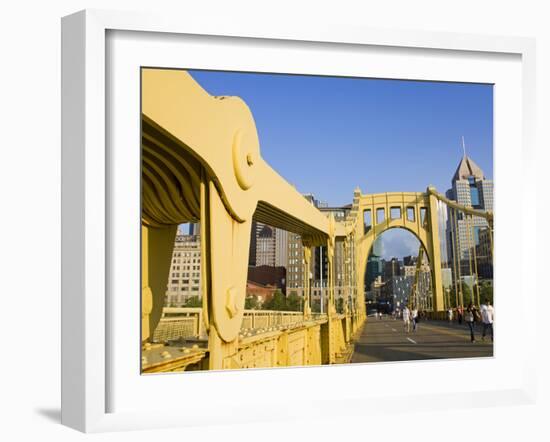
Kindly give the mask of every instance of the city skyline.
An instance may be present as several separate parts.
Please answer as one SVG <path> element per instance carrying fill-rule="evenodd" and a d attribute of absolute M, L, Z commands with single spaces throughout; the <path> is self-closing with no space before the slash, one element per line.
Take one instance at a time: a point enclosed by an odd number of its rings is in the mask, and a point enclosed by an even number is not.
<path fill-rule="evenodd" d="M 252 111 L 258 132 L 262 156 L 279 173 L 303 194 L 310 193 L 333 207 L 350 204 L 356 186 L 364 193 L 396 191 L 425 191 L 428 185 L 434 185 L 442 194 L 451 187 L 452 177 L 464 154 L 462 140 L 464 136 L 466 153 L 475 159 L 490 180 L 493 174 L 493 85 L 459 83 L 316 76 L 189 70 L 190 75 L 210 94 L 240 96 Z M 418 253 L 419 242 L 413 235 L 402 229 L 386 231 L 382 238 L 385 259 Z M 357 159 L 335 168 L 335 159 L 349 157 Z M 335 144 L 339 153 L 334 156 Z"/>

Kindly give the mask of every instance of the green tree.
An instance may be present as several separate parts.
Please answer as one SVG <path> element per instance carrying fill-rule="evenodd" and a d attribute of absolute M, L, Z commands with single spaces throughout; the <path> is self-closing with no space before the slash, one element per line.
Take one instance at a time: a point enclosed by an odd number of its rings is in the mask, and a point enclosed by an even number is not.
<path fill-rule="evenodd" d="M 312 312 L 319 313 L 320 311 L 321 304 L 319 299 L 314 299 L 312 302 L 311 308 Z"/>
<path fill-rule="evenodd" d="M 189 298 L 188 298 L 185 304 L 185 307 L 192 307 L 196 308 L 198 307 L 202 307 L 202 303 L 201 299 L 197 296 L 193 296 Z"/>
<path fill-rule="evenodd" d="M 260 307 L 258 300 L 256 296 L 247 296 L 245 299 L 245 309 L 254 310 L 259 309 Z"/>
<path fill-rule="evenodd" d="M 287 296 L 286 303 L 286 310 L 291 311 L 301 311 L 302 305 L 302 301 L 301 297 L 299 297 L 297 293 L 293 291 Z"/>
<path fill-rule="evenodd" d="M 280 311 L 285 310 L 286 306 L 285 298 L 282 292 L 278 289 L 274 291 L 274 292 L 271 298 L 266 301 L 263 305 L 263 309 L 266 310 Z"/>
<path fill-rule="evenodd" d="M 456 308 L 460 302 L 460 293 L 459 291 L 457 295 L 457 291 L 455 285 L 452 286 L 449 296 L 450 298 L 450 305 L 452 308 Z"/>
<path fill-rule="evenodd" d="M 258 310 L 260 307 L 260 303 L 258 302 L 258 298 L 255 296 L 250 295 L 245 298 L 244 303 L 244 308 L 248 310 Z"/>
<path fill-rule="evenodd" d="M 463 301 L 463 305 L 466 306 L 471 302 L 475 305 L 475 301 L 472 296 L 472 291 L 469 285 L 468 285 L 464 282 L 463 281 L 461 285 L 462 287 Z"/>
<path fill-rule="evenodd" d="M 460 288 L 457 295 L 456 290 L 454 285 L 452 286 L 449 294 L 451 307 L 454 308 L 461 304 L 465 307 L 471 302 L 474 304 L 478 300 L 472 297 L 472 290 L 469 285 L 463 281 L 461 282 L 462 298 L 461 302 Z M 474 288 L 475 291 L 475 285 Z"/>
<path fill-rule="evenodd" d="M 492 305 L 493 303 L 493 285 L 488 282 L 484 282 L 480 284 L 480 302 L 483 302 L 482 303 L 487 299 Z"/>

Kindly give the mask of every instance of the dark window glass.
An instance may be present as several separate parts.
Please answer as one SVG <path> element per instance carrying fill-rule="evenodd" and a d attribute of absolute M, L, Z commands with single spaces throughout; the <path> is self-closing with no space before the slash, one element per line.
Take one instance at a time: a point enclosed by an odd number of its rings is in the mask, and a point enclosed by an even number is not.
<path fill-rule="evenodd" d="M 472 186 L 471 185 L 470 190 L 471 203 L 473 207 L 480 207 L 480 203 L 479 192 L 478 188 L 476 186 Z"/>
<path fill-rule="evenodd" d="M 476 246 L 479 245 L 479 233 L 481 229 L 481 227 L 475 226 L 474 229 L 474 243 Z"/>
<path fill-rule="evenodd" d="M 472 207 L 476 208 L 480 208 L 480 197 L 479 190 L 475 182 L 475 181 L 474 177 L 469 177 L 468 180 L 469 181 L 470 195 L 471 203 Z"/>

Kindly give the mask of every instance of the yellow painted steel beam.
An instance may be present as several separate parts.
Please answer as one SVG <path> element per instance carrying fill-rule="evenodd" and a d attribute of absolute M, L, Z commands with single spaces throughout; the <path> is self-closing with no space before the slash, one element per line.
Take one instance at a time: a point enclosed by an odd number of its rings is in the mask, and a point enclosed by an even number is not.
<path fill-rule="evenodd" d="M 148 241 L 143 242 L 142 255 L 144 274 L 142 285 L 142 323 L 142 340 L 147 340 L 160 317 L 172 248 L 164 246 L 173 241 L 176 224 L 201 221 L 201 251 L 204 255 L 203 288 L 203 319 L 209 334 L 210 368 L 225 368 L 234 353 L 243 313 L 252 217 L 276 227 L 300 234 L 308 246 L 333 245 L 337 223 L 318 210 L 278 174 L 261 158 L 259 142 L 253 117 L 245 103 L 239 97 L 213 97 L 201 88 L 186 71 L 160 69 L 142 69 L 142 224 L 143 238 L 155 238 L 163 247 L 155 247 Z"/>
<path fill-rule="evenodd" d="M 182 157 L 186 157 L 187 169 L 197 185 L 200 179 L 200 167 L 204 167 L 219 193 L 226 209 L 234 219 L 240 222 L 251 219 L 253 213 L 259 221 L 303 235 L 309 235 L 319 244 L 329 233 L 329 222 L 326 216 L 309 202 L 262 159 L 259 142 L 252 113 L 239 97 L 212 97 L 185 71 L 166 69 L 142 69 L 142 111 L 145 129 L 152 126 L 165 137 L 165 143 Z M 175 224 L 198 218 L 198 196 L 189 191 L 184 200 L 193 202 L 187 210 L 171 210 L 171 202 L 184 206 L 183 202 L 172 198 L 162 210 L 157 210 L 157 224 Z M 153 181 L 156 175 L 150 171 L 145 179 Z M 164 197 L 163 192 L 157 192 L 160 199 Z M 147 202 L 144 206 L 145 212 L 150 208 Z"/>

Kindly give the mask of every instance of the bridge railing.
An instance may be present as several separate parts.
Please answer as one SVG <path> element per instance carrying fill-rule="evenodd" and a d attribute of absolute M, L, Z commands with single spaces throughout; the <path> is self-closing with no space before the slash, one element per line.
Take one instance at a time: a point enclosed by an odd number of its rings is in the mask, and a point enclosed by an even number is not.
<path fill-rule="evenodd" d="M 306 319 L 303 312 L 283 311 L 245 310 L 241 328 L 242 332 L 237 351 L 225 368 L 243 368 L 297 365 L 316 365 L 320 364 L 349 362 L 352 353 L 354 336 L 360 331 L 361 320 L 356 313 L 335 313 L 331 316 L 325 313 L 310 313 Z M 202 310 L 198 308 L 165 308 L 159 324 L 155 332 L 153 346 L 144 352 L 146 362 L 144 371 L 148 373 L 167 371 L 175 371 L 203 369 L 208 366 L 208 349 L 198 341 L 206 342 L 208 338 L 202 322 Z M 162 343 L 169 340 L 177 341 L 179 339 L 188 340 L 182 344 L 185 351 L 171 352 L 167 357 L 165 349 L 178 347 L 163 347 Z M 289 341 L 301 343 L 303 351 L 290 352 L 285 345 Z"/>
<path fill-rule="evenodd" d="M 178 307 L 168 307 L 163 310 L 163 314 L 157 327 L 154 332 L 153 337 L 153 342 L 161 342 L 171 340 L 176 340 L 180 338 L 187 339 L 193 338 L 198 339 L 206 337 L 206 333 L 202 318 L 202 308 Z M 244 312 L 241 329 L 261 329 L 283 325 L 289 325 L 303 321 L 304 317 L 303 312 L 289 311 L 245 310 Z M 326 317 L 326 314 L 312 313 L 311 319 L 321 319 Z"/>
<path fill-rule="evenodd" d="M 303 312 L 285 311 L 273 311 L 251 310 L 245 310 L 241 327 L 241 329 L 249 329 L 266 328 L 274 326 L 285 325 L 302 321 L 303 319 Z"/>
<path fill-rule="evenodd" d="M 153 334 L 153 342 L 160 342 L 182 338 L 186 339 L 191 338 L 198 338 L 206 335 L 205 334 L 202 318 L 202 308 L 187 308 L 168 307 L 163 309 L 162 317 Z"/>

